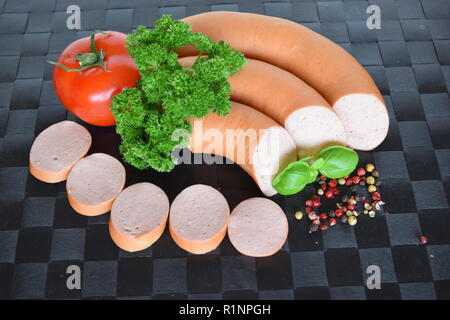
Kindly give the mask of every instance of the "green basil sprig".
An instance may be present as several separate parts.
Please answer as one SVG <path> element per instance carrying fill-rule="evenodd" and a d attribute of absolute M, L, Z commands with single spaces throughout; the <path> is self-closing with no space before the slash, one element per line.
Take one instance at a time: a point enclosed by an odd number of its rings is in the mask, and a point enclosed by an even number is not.
<path fill-rule="evenodd" d="M 319 173 L 329 178 L 336 179 L 349 175 L 356 167 L 359 159 L 358 155 L 354 150 L 341 146 L 332 146 L 323 149 L 313 163 L 309 163 L 315 158 L 311 157 L 305 158 L 291 163 L 273 179 L 272 185 L 276 191 L 282 195 L 290 195 L 300 192 L 308 184 L 314 182 Z"/>

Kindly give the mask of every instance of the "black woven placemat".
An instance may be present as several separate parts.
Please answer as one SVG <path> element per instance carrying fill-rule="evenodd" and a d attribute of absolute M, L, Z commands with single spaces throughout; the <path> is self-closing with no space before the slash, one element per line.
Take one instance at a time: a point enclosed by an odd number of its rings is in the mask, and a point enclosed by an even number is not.
<path fill-rule="evenodd" d="M 108 0 L 0 0 L 0 298 L 112 298 L 267 299 L 450 299 L 450 106 L 450 0 L 436 0 L 266 1 L 207 0 L 130 1 Z M 290 223 L 289 238 L 283 250 L 269 258 L 256 259 L 239 255 L 226 239 L 214 252 L 200 256 L 187 254 L 176 246 L 167 233 L 147 251 L 131 254 L 119 250 L 110 239 L 107 228 L 108 214 L 90 219 L 76 214 L 67 203 L 64 183 L 54 185 L 42 183 L 30 176 L 27 167 L 29 149 L 36 135 L 51 124 L 66 119 L 77 120 L 65 110 L 55 95 L 51 79 L 52 67 L 45 60 L 54 60 L 69 43 L 95 29 L 110 29 L 127 32 L 139 24 L 151 25 L 164 12 L 179 18 L 211 10 L 227 10 L 259 13 L 286 18 L 303 24 L 339 43 L 364 65 L 376 81 L 389 107 L 391 123 L 388 139 L 374 151 L 362 154 L 364 160 L 374 161 L 381 173 L 382 193 L 390 215 L 361 219 L 354 228 L 339 224 L 326 232 L 309 235 L 307 221 L 293 219 L 294 211 L 303 207 L 305 192 L 299 195 L 274 198 L 284 207 Z M 127 166 L 127 185 L 144 180 L 162 186 L 172 200 L 184 187 L 197 183 L 204 183 L 220 188 L 233 208 L 240 200 L 261 195 L 252 180 L 237 165 L 181 165 L 168 175 L 148 171 L 142 172 Z M 119 157 L 117 147 L 119 140 L 112 128 L 87 127 L 95 137 L 91 152 L 105 152 Z M 67 7 L 77 3 L 81 8 L 81 31 L 70 31 L 66 29 Z M 381 290 L 368 290 L 365 286 L 367 265 L 381 266 Z M 82 271 L 82 290 L 68 290 L 66 286 L 68 265 L 79 265 Z M 366 8 L 374 3 L 381 8 L 381 30 L 368 30 Z M 428 245 L 418 245 L 419 234 L 428 236 Z"/>

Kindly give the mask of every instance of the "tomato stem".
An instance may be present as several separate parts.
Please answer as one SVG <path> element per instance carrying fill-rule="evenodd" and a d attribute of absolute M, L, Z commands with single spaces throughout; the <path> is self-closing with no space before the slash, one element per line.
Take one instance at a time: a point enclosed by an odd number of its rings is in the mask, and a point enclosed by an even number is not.
<path fill-rule="evenodd" d="M 49 61 L 47 62 L 56 65 L 68 72 L 80 71 L 96 66 L 102 67 L 105 72 L 111 72 L 105 68 L 107 67 L 104 62 L 105 52 L 106 51 L 102 50 L 98 51 L 95 45 L 95 36 L 97 33 L 108 34 L 108 33 L 98 30 L 94 30 L 90 36 L 90 53 L 77 53 L 74 57 L 78 62 L 81 68 L 71 69 L 68 68 L 62 64 L 57 62 Z"/>

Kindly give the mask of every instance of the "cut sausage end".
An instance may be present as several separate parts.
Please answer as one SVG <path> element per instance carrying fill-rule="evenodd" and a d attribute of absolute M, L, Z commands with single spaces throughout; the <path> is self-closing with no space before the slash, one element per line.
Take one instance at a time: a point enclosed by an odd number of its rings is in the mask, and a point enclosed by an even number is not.
<path fill-rule="evenodd" d="M 214 250 L 221 242 L 226 234 L 230 210 L 227 202 L 223 195 L 214 188 L 205 185 L 198 184 L 189 187 L 185 189 L 175 198 L 170 209 L 169 222 L 169 230 L 174 242 L 183 249 L 194 254 L 202 254 Z"/>
<path fill-rule="evenodd" d="M 325 147 L 332 145 L 346 145 L 347 141 L 347 136 L 343 125 L 337 114 L 330 108 L 322 106 L 311 106 L 302 108 L 292 113 L 285 121 L 285 127 L 294 140 L 298 148 L 298 155 L 300 159 L 309 156 L 315 156 Z"/>
<path fill-rule="evenodd" d="M 241 253 L 248 256 L 257 257 L 264 257 L 272 255 L 281 249 L 287 239 L 288 231 L 288 224 L 286 216 L 280 206 L 268 199 L 264 198 L 252 198 L 243 201 L 232 211 L 228 228 L 228 236 L 233 246 Z"/>
<path fill-rule="evenodd" d="M 377 96 L 370 94 L 351 94 L 342 97 L 333 106 L 335 111 L 341 119 L 347 134 L 347 143 L 349 147 L 360 150 L 368 151 L 373 149 L 380 145 L 387 136 L 389 125 L 389 118 L 386 106 Z"/>
<path fill-rule="evenodd" d="M 138 183 L 127 188 L 121 192 L 114 202 L 111 211 L 111 216 L 109 224 L 109 228 L 111 237 L 118 247 L 129 252 L 134 252 L 146 249 L 154 243 L 162 234 L 165 228 L 169 211 L 169 200 L 163 190 L 156 186 L 150 183 Z"/>
<path fill-rule="evenodd" d="M 62 121 L 51 126 L 40 133 L 32 145 L 30 152 L 29 166 L 30 172 L 35 178 L 48 183 L 57 183 L 66 180 L 74 164 L 87 154 L 92 142 L 92 138 L 89 132 L 82 126 L 72 121 Z"/>
<path fill-rule="evenodd" d="M 125 182 L 125 169 L 121 163 L 116 159 L 109 155 L 101 153 L 96 153 L 82 159 L 75 164 L 68 176 L 66 185 L 68 200 L 74 210 L 81 214 L 89 216 L 96 216 L 110 211 L 114 200 L 123 189 Z"/>
<path fill-rule="evenodd" d="M 256 151 L 253 155 L 252 161 L 254 170 L 255 179 L 262 192 L 269 197 L 278 193 L 272 186 L 272 183 L 274 176 L 291 162 L 296 160 L 296 154 L 292 150 L 296 150 L 296 146 L 292 138 L 284 128 L 280 127 L 272 127 L 266 129 L 260 138 Z"/>

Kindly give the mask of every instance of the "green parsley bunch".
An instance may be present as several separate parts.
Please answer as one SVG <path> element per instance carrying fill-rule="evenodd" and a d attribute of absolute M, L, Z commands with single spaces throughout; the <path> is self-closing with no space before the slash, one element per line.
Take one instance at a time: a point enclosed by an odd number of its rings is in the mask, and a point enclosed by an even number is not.
<path fill-rule="evenodd" d="M 121 137 L 120 150 L 126 162 L 140 169 L 151 167 L 162 172 L 169 172 L 176 166 L 172 158 L 172 152 L 175 147 L 185 147 L 187 142 L 182 145 L 182 138 L 173 139 L 173 133 L 179 129 L 192 130 L 188 118 L 192 117 L 201 118 L 212 112 L 222 115 L 227 115 L 232 106 L 229 96 L 231 88 L 227 78 L 239 71 L 247 61 L 241 53 L 222 41 L 214 42 L 204 34 L 191 32 L 191 28 L 187 23 L 173 19 L 168 15 L 163 15 L 155 24 L 155 28 L 151 29 L 141 26 L 127 37 L 127 47 L 139 70 L 141 77 L 135 88 L 127 88 L 115 96 L 111 106 L 116 122 L 116 131 Z M 196 46 L 199 56 L 190 68 L 183 68 L 178 61 L 178 50 L 187 45 Z"/>

